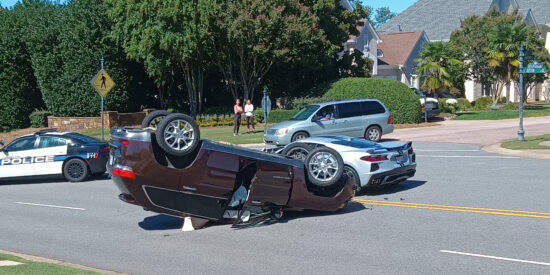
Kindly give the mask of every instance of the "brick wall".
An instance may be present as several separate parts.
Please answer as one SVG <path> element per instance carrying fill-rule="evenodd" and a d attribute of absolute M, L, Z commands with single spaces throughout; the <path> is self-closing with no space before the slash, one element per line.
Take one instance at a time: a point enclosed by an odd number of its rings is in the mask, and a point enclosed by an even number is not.
<path fill-rule="evenodd" d="M 48 116 L 48 127 L 57 129 L 60 131 L 73 131 L 87 129 L 94 129 L 101 128 L 101 117 L 60 117 Z M 139 126 L 146 115 L 154 109 L 147 109 L 141 112 L 131 113 L 119 113 L 115 111 L 104 111 L 104 127 L 108 129 L 114 126 Z"/>

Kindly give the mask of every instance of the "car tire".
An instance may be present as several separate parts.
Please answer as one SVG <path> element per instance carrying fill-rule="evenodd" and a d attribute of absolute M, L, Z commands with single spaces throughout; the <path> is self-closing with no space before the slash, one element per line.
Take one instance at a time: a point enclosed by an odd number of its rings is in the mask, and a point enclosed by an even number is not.
<path fill-rule="evenodd" d="M 353 168 L 349 166 L 345 166 L 344 169 L 344 174 L 347 176 L 348 180 L 352 181 L 351 183 L 353 187 L 356 192 L 359 192 L 361 189 L 360 179 L 358 173 Z"/>
<path fill-rule="evenodd" d="M 199 127 L 193 118 L 187 115 L 179 113 L 175 113 L 167 116 L 161 121 L 156 130 L 156 140 L 159 146 L 168 154 L 174 156 L 184 156 L 191 152 L 195 151 L 200 142 L 200 132 Z"/>
<path fill-rule="evenodd" d="M 304 162 L 309 154 L 313 149 L 313 147 L 312 146 L 305 143 L 299 143 L 292 143 L 288 145 L 282 150 L 281 154 L 286 157 L 289 158 L 296 159 L 300 160 Z"/>
<path fill-rule="evenodd" d="M 168 111 L 164 110 L 156 110 L 146 115 L 141 124 L 141 127 L 144 128 L 151 127 L 155 129 L 156 129 L 157 124 L 158 126 L 162 120 L 163 119 L 170 114 Z"/>
<path fill-rule="evenodd" d="M 297 140 L 309 137 L 309 134 L 303 131 L 300 131 L 296 133 L 292 136 L 291 141 L 293 142 Z"/>
<path fill-rule="evenodd" d="M 381 140 L 382 134 L 380 127 L 376 126 L 369 126 L 365 132 L 365 139 L 371 141 L 375 142 L 379 142 Z"/>
<path fill-rule="evenodd" d="M 336 150 L 326 147 L 319 147 L 309 152 L 305 162 L 306 169 L 309 182 L 318 187 L 330 187 L 338 183 L 343 175 L 344 165 L 343 159 Z"/>
<path fill-rule="evenodd" d="M 89 173 L 87 163 L 81 159 L 77 159 L 75 158 L 69 160 L 64 164 L 63 169 L 63 174 L 66 179 L 72 182 L 78 182 L 82 181 L 87 178 Z"/>

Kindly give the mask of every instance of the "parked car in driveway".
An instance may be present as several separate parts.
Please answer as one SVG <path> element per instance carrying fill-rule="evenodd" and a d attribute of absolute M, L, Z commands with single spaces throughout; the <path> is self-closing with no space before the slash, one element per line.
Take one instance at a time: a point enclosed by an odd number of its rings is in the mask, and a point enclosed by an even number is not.
<path fill-rule="evenodd" d="M 0 143 L 3 147 L 0 151 L 0 179 L 10 179 L 24 177 L 28 177 L 50 175 L 63 175 L 67 180 L 75 182 L 82 181 L 91 175 L 100 175 L 105 173 L 106 169 L 106 164 L 109 154 L 109 147 L 108 143 L 78 133 L 70 132 L 58 132 L 53 129 L 47 130 L 38 131 L 32 134 L 21 136 L 5 146 L 2 141 Z"/>
<path fill-rule="evenodd" d="M 429 118 L 438 116 L 440 114 L 439 103 L 437 99 L 432 97 L 427 96 L 427 92 L 418 90 L 419 89 L 412 88 L 415 93 L 419 98 L 421 104 L 422 112 L 422 118 Z"/>
<path fill-rule="evenodd" d="M 143 125 L 150 125 L 144 128 L 116 127 L 111 130 L 111 149 L 108 170 L 112 176 L 113 181 L 120 191 L 119 197 L 122 201 L 140 206 L 147 210 L 182 217 L 191 217 L 208 221 L 233 220 L 236 226 L 255 224 L 278 219 L 283 210 L 306 210 L 335 211 L 341 209 L 354 195 L 353 187 L 344 174 L 344 163 L 339 153 L 331 148 L 326 147 L 313 149 L 304 161 L 235 146 L 200 139 L 200 131 L 195 121 L 189 116 L 182 114 L 162 114 L 157 112 L 159 123 L 150 126 L 151 117 L 146 117 Z"/>
<path fill-rule="evenodd" d="M 392 142 L 376 143 L 362 139 L 343 136 L 322 136 L 300 139 L 282 148 L 274 149 L 264 149 L 295 159 L 306 160 L 308 156 L 315 148 L 322 147 L 332 148 L 341 155 L 345 165 L 344 172 L 352 183 L 356 191 L 360 191 L 364 187 L 388 185 L 394 185 L 404 181 L 414 176 L 416 171 L 416 157 L 412 146 L 412 142 Z"/>
<path fill-rule="evenodd" d="M 379 141 L 383 135 L 393 132 L 394 127 L 392 123 L 392 117 L 387 107 L 380 101 L 376 99 L 351 99 L 349 100 L 342 100 L 319 103 L 308 105 L 297 113 L 289 120 L 273 125 L 266 130 L 263 137 L 266 144 L 271 144 L 281 146 L 303 138 L 325 135 L 344 135 L 354 137 L 362 137 L 371 141 Z"/>

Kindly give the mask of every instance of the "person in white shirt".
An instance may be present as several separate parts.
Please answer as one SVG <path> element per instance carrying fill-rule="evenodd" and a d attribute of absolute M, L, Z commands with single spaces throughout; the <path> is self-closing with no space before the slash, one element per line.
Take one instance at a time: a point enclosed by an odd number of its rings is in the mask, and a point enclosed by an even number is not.
<path fill-rule="evenodd" d="M 252 125 L 253 133 L 255 133 L 254 118 L 254 113 L 253 115 L 254 107 L 252 103 L 251 105 L 251 100 L 249 99 L 247 99 L 244 110 L 247 124 L 248 133 L 250 133 L 250 125 Z"/>

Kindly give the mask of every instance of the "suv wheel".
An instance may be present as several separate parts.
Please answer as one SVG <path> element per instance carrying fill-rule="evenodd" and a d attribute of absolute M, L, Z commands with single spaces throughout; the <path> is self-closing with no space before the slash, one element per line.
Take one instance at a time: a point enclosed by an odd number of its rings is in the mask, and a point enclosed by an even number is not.
<path fill-rule="evenodd" d="M 162 120 L 163 119 L 170 114 L 168 111 L 164 110 L 155 110 L 147 115 L 143 120 L 141 126 L 143 128 L 152 127 L 150 128 L 156 129 L 156 126 L 159 125 Z"/>
<path fill-rule="evenodd" d="M 156 128 L 156 139 L 159 146 L 168 154 L 174 156 L 184 156 L 195 150 L 200 142 L 200 132 L 199 127 L 193 118 L 187 115 L 179 113 L 167 115 Z"/>
<path fill-rule="evenodd" d="M 301 131 L 296 133 L 292 136 L 291 142 L 292 141 L 293 142 L 297 140 L 309 137 L 309 135 L 305 132 Z"/>

